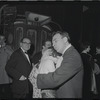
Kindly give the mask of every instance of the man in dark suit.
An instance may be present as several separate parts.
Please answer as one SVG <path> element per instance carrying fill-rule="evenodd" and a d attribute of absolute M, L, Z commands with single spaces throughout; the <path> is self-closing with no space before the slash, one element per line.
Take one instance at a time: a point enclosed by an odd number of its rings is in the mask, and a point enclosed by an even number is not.
<path fill-rule="evenodd" d="M 81 58 L 79 54 L 75 48 L 71 45 L 70 40 L 69 34 L 67 32 L 63 32 L 57 31 L 53 36 L 52 43 L 53 41 L 53 46 L 56 51 L 62 54 L 63 60 L 59 68 L 56 69 L 56 71 L 48 73 L 49 74 L 38 74 L 37 77 L 37 85 L 39 89 L 44 89 L 48 88 L 51 89 L 49 88 L 53 89 L 56 88 L 57 89 L 56 92 L 56 98 L 82 98 L 82 88 L 83 72 L 83 66 Z"/>
<path fill-rule="evenodd" d="M 86 42 L 82 43 L 81 42 L 80 48 L 81 46 L 81 55 L 84 67 L 83 83 L 83 99 L 87 99 L 91 100 L 92 98 L 92 94 L 91 90 L 92 84 L 92 80 L 94 65 L 94 61 L 92 55 L 89 53 L 91 49 L 90 47 L 90 43 Z"/>
<path fill-rule="evenodd" d="M 32 98 L 32 86 L 28 79 L 28 77 L 30 73 L 32 68 L 30 60 L 28 55 L 27 52 L 30 48 L 31 44 L 31 43 L 30 39 L 23 37 L 25 38 L 21 39 L 20 44 L 20 48 L 18 50 L 14 51 L 14 52 L 11 56 L 11 57 L 7 63 L 6 67 L 5 68 L 7 72 L 12 78 L 13 80 L 12 85 L 12 89 L 13 97 L 16 98 Z"/>

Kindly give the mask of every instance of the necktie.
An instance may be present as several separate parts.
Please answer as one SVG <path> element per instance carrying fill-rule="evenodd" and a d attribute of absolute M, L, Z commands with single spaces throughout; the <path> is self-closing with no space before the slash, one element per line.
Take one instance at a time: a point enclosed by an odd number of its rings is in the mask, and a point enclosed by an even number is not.
<path fill-rule="evenodd" d="M 29 62 L 30 64 L 29 56 L 28 58 L 28 53 L 26 52 L 24 52 Z"/>

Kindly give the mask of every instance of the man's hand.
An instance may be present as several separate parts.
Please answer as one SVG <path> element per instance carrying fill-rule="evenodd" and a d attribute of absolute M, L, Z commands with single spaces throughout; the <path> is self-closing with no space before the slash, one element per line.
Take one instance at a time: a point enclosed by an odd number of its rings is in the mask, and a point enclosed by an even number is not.
<path fill-rule="evenodd" d="M 27 78 L 23 75 L 22 75 L 19 80 L 22 81 L 26 80 Z"/>

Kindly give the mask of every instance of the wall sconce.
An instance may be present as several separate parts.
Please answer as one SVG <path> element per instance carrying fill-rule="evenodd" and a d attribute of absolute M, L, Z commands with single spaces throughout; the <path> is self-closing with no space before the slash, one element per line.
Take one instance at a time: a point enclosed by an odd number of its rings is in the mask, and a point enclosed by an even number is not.
<path fill-rule="evenodd" d="M 34 13 L 27 11 L 25 13 L 27 21 L 32 21 L 33 25 L 40 26 L 42 26 L 50 22 L 51 21 L 51 17 L 47 16 Z"/>

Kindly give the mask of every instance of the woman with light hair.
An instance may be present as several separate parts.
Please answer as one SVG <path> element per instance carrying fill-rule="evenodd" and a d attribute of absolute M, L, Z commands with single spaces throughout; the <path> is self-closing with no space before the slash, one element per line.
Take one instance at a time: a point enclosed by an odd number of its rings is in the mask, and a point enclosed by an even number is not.
<path fill-rule="evenodd" d="M 60 55 L 61 54 L 59 54 L 51 47 L 49 48 L 46 50 L 45 49 L 45 53 L 44 51 L 42 57 L 40 61 L 39 68 L 34 72 L 32 76 L 34 77 L 32 78 L 31 76 L 31 82 L 34 78 L 35 77 L 36 79 L 37 74 L 43 74 L 55 71 L 58 67 L 59 68 L 60 65 L 63 59 Z M 42 98 L 55 98 L 55 89 L 48 89 L 44 90 L 46 89 L 41 90 L 37 88 L 38 93 L 37 94 L 36 91 L 36 87 L 34 90 L 34 86 L 38 85 L 36 84 L 38 83 L 35 83 L 36 85 L 33 84 L 33 98 L 36 97 L 34 98 L 38 98 L 37 95 L 38 94 L 39 97 Z"/>

